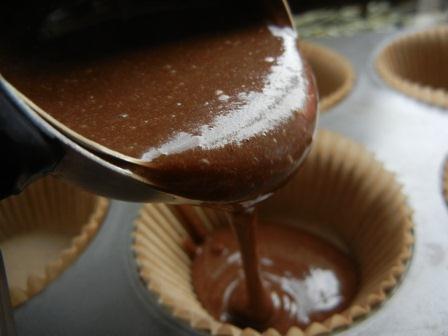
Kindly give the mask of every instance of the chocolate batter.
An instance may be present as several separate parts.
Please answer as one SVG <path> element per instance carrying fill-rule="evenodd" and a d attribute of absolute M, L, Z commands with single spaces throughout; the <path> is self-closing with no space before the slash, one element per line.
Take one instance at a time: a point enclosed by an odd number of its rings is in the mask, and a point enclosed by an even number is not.
<path fill-rule="evenodd" d="M 200 302 L 217 319 L 243 327 L 250 327 L 262 331 L 272 327 L 284 334 L 292 326 L 305 327 L 314 321 L 322 321 L 331 315 L 341 311 L 349 305 L 356 292 L 358 284 L 358 277 L 356 265 L 350 257 L 322 239 L 297 228 L 277 222 L 261 222 L 256 229 L 254 222 L 239 223 L 244 216 L 236 220 L 234 227 L 238 232 L 239 244 L 230 227 L 221 228 L 213 232 L 197 249 L 192 268 L 193 285 Z"/>
<path fill-rule="evenodd" d="M 0 55 L 0 70 L 4 77 L 39 106 L 55 118 L 84 137 L 140 163 L 140 167 L 128 166 L 138 174 L 144 176 L 160 189 L 183 197 L 209 202 L 235 202 L 253 199 L 270 192 L 284 182 L 296 169 L 310 144 L 315 126 L 317 101 L 312 76 L 308 67 L 301 59 L 297 46 L 296 34 L 291 28 L 251 17 L 244 26 L 222 27 L 177 38 L 159 38 L 156 42 L 132 43 L 120 40 L 79 47 L 67 45 L 45 49 L 39 48 L 20 53 L 10 52 L 3 46 Z"/>

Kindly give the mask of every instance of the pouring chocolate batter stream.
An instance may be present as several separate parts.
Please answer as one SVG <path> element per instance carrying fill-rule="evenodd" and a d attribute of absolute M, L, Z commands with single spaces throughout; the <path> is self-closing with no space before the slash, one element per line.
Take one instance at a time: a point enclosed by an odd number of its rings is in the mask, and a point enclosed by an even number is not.
<path fill-rule="evenodd" d="M 296 171 L 309 150 L 315 128 L 317 103 L 316 90 L 310 68 L 301 58 L 296 32 L 290 26 L 251 17 L 243 24 L 217 26 L 221 29 L 160 39 L 146 43 L 112 34 L 97 44 L 62 42 L 55 47 L 39 48 L 23 53 L 19 45 L 2 49 L 0 68 L 5 78 L 43 110 L 85 139 L 120 155 L 120 165 L 129 167 L 160 189 L 177 195 L 227 209 L 233 231 L 226 229 L 198 239 L 193 268 L 193 280 L 199 300 L 212 315 L 221 320 L 262 330 L 272 326 L 283 332 L 292 325 L 306 325 L 313 320 L 319 320 L 346 307 L 353 295 L 357 279 L 350 260 L 344 254 L 312 235 L 279 223 L 257 223 L 255 205 L 267 197 Z"/>

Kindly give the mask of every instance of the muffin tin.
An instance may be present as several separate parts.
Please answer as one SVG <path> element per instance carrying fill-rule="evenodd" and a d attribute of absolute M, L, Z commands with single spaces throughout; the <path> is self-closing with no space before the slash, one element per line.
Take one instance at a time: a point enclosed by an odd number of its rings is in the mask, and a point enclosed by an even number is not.
<path fill-rule="evenodd" d="M 393 296 L 366 319 L 358 321 L 348 329 L 340 333 L 346 335 L 427 335 L 442 334 L 446 329 L 444 318 L 447 314 L 448 288 L 445 284 L 448 277 L 448 213 L 442 191 L 441 168 L 448 153 L 448 117 L 444 110 L 419 103 L 390 89 L 374 72 L 372 48 L 394 37 L 386 34 L 366 34 L 347 38 L 318 39 L 318 42 L 333 48 L 350 59 L 358 75 L 358 79 L 351 95 L 334 108 L 332 112 L 321 116 L 320 127 L 340 133 L 362 144 L 377 157 L 404 187 L 403 192 L 408 196 L 410 207 L 414 210 L 415 232 L 415 253 L 408 272 Z M 158 303 L 158 297 L 147 291 L 139 277 L 132 250 L 132 225 L 142 205 L 113 201 L 102 229 L 78 260 L 40 294 L 14 311 L 19 335 L 79 335 L 87 333 L 101 335 L 198 335 L 188 324 L 172 317 L 170 312 Z"/>
<path fill-rule="evenodd" d="M 445 161 L 442 171 L 442 186 L 443 192 L 447 206 L 448 204 L 448 156 L 447 159 Z"/>

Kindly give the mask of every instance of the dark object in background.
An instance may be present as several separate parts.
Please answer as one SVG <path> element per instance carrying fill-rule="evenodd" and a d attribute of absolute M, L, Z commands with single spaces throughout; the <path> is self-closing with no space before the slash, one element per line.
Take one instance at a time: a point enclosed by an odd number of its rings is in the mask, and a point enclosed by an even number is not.
<path fill-rule="evenodd" d="M 36 2 L 30 2 L 22 0 L 3 0 L 0 6 L 0 36 L 5 33 L 9 35 L 13 30 L 19 34 L 16 36 L 27 41 L 39 42 L 52 40 L 100 26 L 105 29 L 113 29 L 112 33 L 121 34 L 123 24 L 130 25 L 149 28 L 157 27 L 157 33 L 173 27 L 173 22 L 196 26 L 203 25 L 205 21 L 213 19 L 218 21 L 222 19 L 225 11 L 233 11 L 235 7 L 249 14 L 254 6 L 260 7 L 260 2 L 256 0 L 246 0 L 242 2 L 235 0 L 44 0 Z M 149 23 L 155 20 L 158 25 Z M 200 20 L 192 20 L 193 17 Z M 133 35 L 127 35 L 129 39 Z"/>

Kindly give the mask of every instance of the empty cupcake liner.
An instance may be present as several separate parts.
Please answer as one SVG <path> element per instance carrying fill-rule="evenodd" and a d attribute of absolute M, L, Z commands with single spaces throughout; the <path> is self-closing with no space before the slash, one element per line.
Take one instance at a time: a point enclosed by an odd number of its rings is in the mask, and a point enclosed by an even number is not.
<path fill-rule="evenodd" d="M 302 41 L 300 44 L 303 55 L 309 63 L 315 75 L 320 99 L 319 102 L 319 108 L 320 112 L 327 111 L 333 107 L 345 98 L 353 88 L 355 80 L 355 73 L 350 63 L 345 57 L 326 47 L 310 42 Z"/>
<path fill-rule="evenodd" d="M 384 47 L 379 53 L 375 62 L 375 66 L 378 72 L 385 82 L 395 89 L 407 95 L 423 102 L 444 108 L 448 108 L 448 25 L 445 25 L 418 32 L 407 34 L 394 40 Z"/>
<path fill-rule="evenodd" d="M 350 326 L 356 320 L 366 316 L 377 306 L 383 302 L 402 277 L 412 254 L 413 238 L 412 214 L 401 188 L 393 174 L 385 170 L 379 162 L 361 146 L 339 135 L 326 131 L 321 131 L 311 152 L 300 171 L 288 184 L 259 206 L 259 218 L 283 219 L 298 223 L 301 228 L 324 236 L 350 253 L 360 267 L 360 287 L 351 305 L 342 312 L 333 315 L 322 322 L 314 322 L 303 330 L 293 326 L 285 335 L 319 335 Z M 168 308 L 175 317 L 187 322 L 194 329 L 216 335 L 261 335 L 257 331 L 248 328 L 242 329 L 216 320 L 202 307 L 195 294 L 191 277 L 191 260 L 186 243 L 193 234 L 191 221 L 201 221 L 205 230 L 210 231 L 226 223 L 225 214 L 210 209 L 188 206 L 173 206 L 148 204 L 142 208 L 135 223 L 133 249 L 141 278 L 149 290 L 157 294 L 160 303 Z M 275 329 L 268 329 L 262 335 L 276 336 L 280 335 Z"/>
<path fill-rule="evenodd" d="M 46 177 L 32 184 L 19 195 L 10 197 L 0 202 L 0 247 L 4 257 L 12 304 L 15 308 L 40 292 L 74 262 L 98 230 L 107 210 L 108 201 L 52 177 Z"/>

